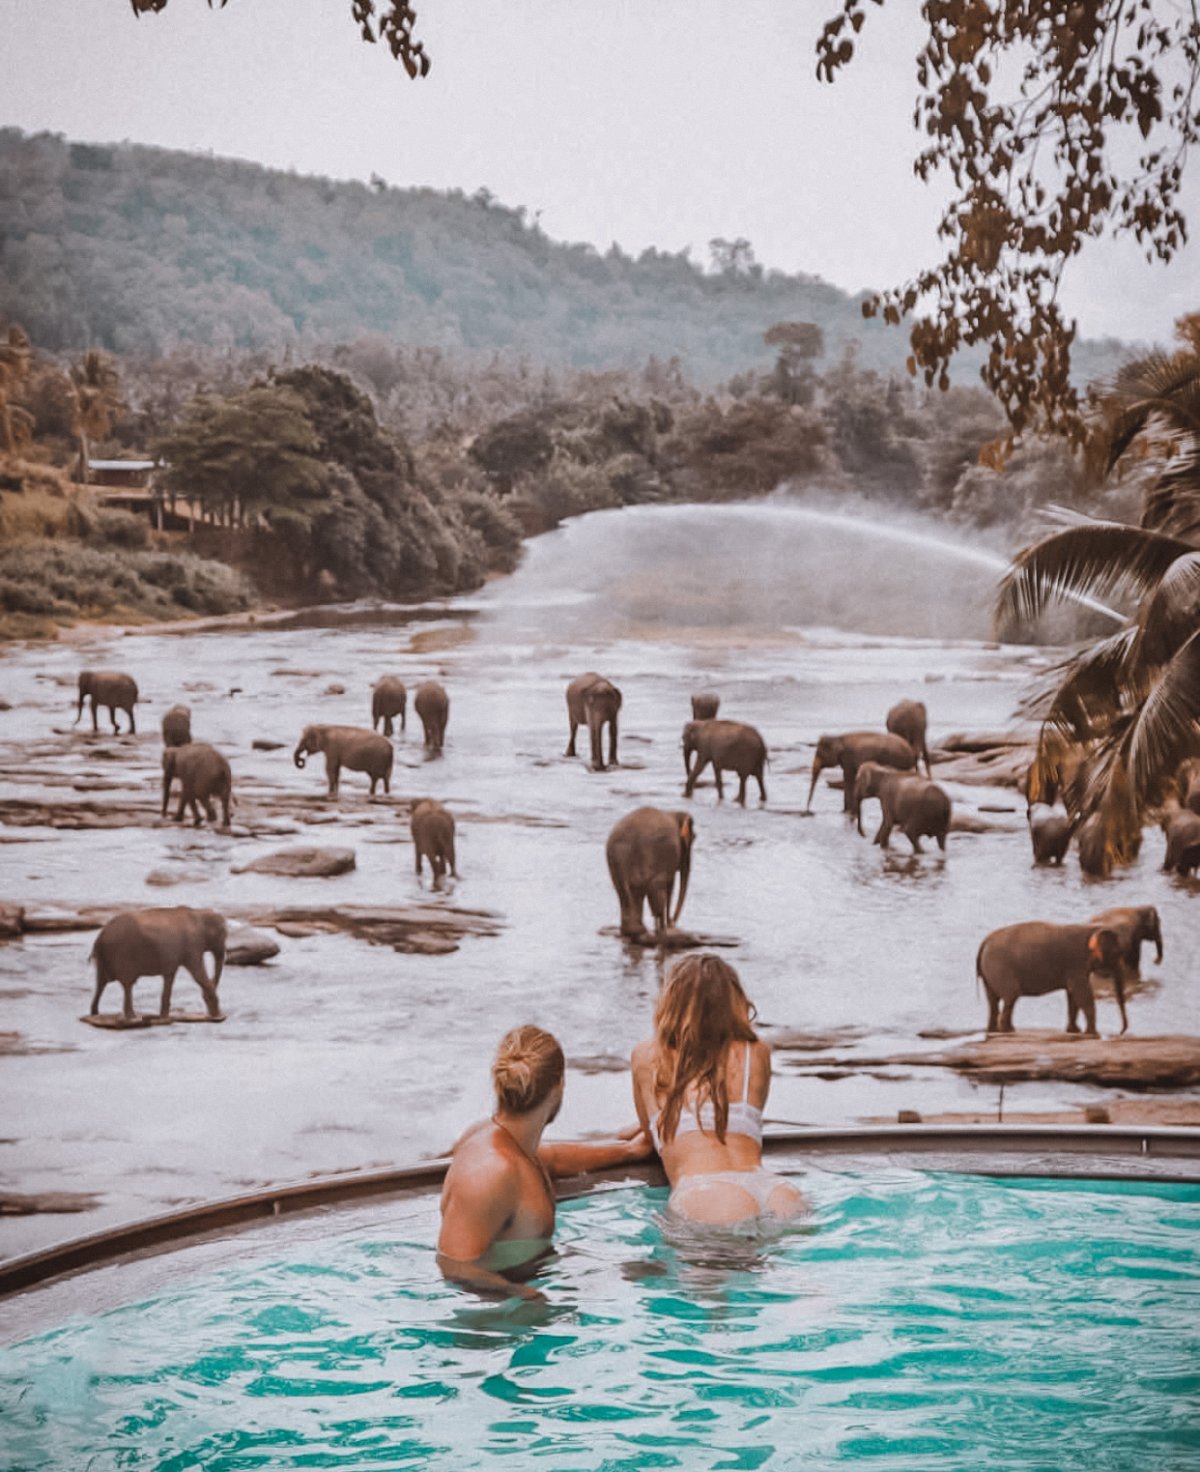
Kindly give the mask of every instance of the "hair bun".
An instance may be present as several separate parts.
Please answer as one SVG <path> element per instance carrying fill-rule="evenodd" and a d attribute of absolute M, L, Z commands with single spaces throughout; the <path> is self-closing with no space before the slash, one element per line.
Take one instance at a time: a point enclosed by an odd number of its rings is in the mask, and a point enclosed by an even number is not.
<path fill-rule="evenodd" d="M 513 1029 L 501 1039 L 492 1070 L 492 1074 L 498 1105 L 508 1112 L 516 1114 L 526 1113 L 540 1105 L 564 1076 L 565 1062 L 561 1047 L 551 1033 L 532 1025 L 525 1025 Z"/>

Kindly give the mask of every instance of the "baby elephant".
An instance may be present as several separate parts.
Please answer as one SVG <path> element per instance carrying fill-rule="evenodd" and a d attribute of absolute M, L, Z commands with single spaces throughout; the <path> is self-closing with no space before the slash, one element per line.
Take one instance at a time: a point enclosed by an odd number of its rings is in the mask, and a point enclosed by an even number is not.
<path fill-rule="evenodd" d="M 128 715 L 131 734 L 136 734 L 134 707 L 138 699 L 138 687 L 132 677 L 122 672 L 84 670 L 78 676 L 78 708 L 74 725 L 82 718 L 85 700 L 89 699 L 94 732 L 98 731 L 97 707 L 102 706 L 108 708 L 115 735 L 120 733 L 116 712 L 121 709 Z"/>
<path fill-rule="evenodd" d="M 309 725 L 304 730 L 293 754 L 294 766 L 303 770 L 308 755 L 318 752 L 325 753 L 329 797 L 337 797 L 341 768 L 365 772 L 370 778 L 370 795 L 374 796 L 377 783 L 382 782 L 385 793 L 390 793 L 390 780 L 395 754 L 393 744 L 387 737 L 361 728 L 329 725 Z"/>
<path fill-rule="evenodd" d="M 449 713 L 449 698 L 443 686 L 435 681 L 426 681 L 417 686 L 414 697 L 414 708 L 423 725 L 425 749 L 432 752 L 442 752 Z"/>
<path fill-rule="evenodd" d="M 873 841 L 887 850 L 893 826 L 898 827 L 910 841 L 914 853 L 921 853 L 920 837 L 933 837 L 944 853 L 951 815 L 951 800 L 944 790 L 934 782 L 869 761 L 859 767 L 855 781 L 854 799 L 859 834 L 863 833 L 861 804 L 867 797 L 876 797 L 880 801 L 882 818 L 880 827 Z"/>
<path fill-rule="evenodd" d="M 393 718 L 398 715 L 402 733 L 406 728 L 406 714 L 407 696 L 405 684 L 396 676 L 384 676 L 374 685 L 372 693 L 372 730 L 378 730 L 381 719 L 383 723 L 383 734 L 390 738 L 394 732 Z"/>
<path fill-rule="evenodd" d="M 1162 964 L 1163 946 L 1160 919 L 1157 909 L 1152 906 L 1136 907 L 1116 907 L 1101 912 L 1091 917 L 1090 923 L 1112 929 L 1118 936 L 1122 957 L 1128 975 L 1135 977 L 1140 974 L 1140 958 L 1143 941 L 1151 941 L 1156 947 L 1156 963 Z"/>
<path fill-rule="evenodd" d="M 1061 867 L 1069 847 L 1073 826 L 1065 809 L 1045 803 L 1030 803 L 1027 808 L 1027 817 L 1035 865 L 1056 865 Z"/>
<path fill-rule="evenodd" d="M 457 879 L 455 848 L 455 819 L 446 807 L 437 801 L 426 799 L 417 803 L 412 810 L 411 829 L 415 853 L 415 867 L 418 875 L 422 874 L 422 860 L 428 858 L 435 882 L 440 881 L 448 870 Z"/>
<path fill-rule="evenodd" d="M 163 715 L 161 728 L 164 746 L 171 747 L 187 745 L 192 741 L 190 718 L 190 708 L 184 705 L 174 705 Z"/>
<path fill-rule="evenodd" d="M 166 817 L 172 784 L 175 778 L 179 778 L 181 790 L 175 821 L 183 821 L 186 807 L 191 806 L 195 826 L 201 826 L 201 804 L 211 824 L 216 822 L 215 799 L 222 805 L 222 827 L 229 828 L 231 805 L 231 768 L 225 757 L 210 744 L 202 742 L 190 742 L 184 745 L 167 747 L 162 754 L 163 785 L 161 814 Z"/>
<path fill-rule="evenodd" d="M 993 931 L 985 938 L 977 954 L 976 975 L 983 982 L 989 1005 L 987 1032 L 1013 1032 L 1012 1014 L 1016 999 L 1023 995 L 1043 995 L 1064 987 L 1068 996 L 1067 1033 L 1079 1032 L 1077 1016 L 1082 1009 L 1088 1036 L 1096 1036 L 1095 1003 L 1090 977 L 1093 971 L 1112 975 L 1124 1033 L 1128 1027 L 1124 993 L 1125 970 L 1121 952 L 1121 938 L 1114 929 L 1092 923 L 1066 925 L 1036 921 L 1017 924 Z"/>
<path fill-rule="evenodd" d="M 172 989 L 177 971 L 181 966 L 188 970 L 201 989 L 209 1019 L 222 1021 L 217 992 L 223 969 L 226 947 L 226 921 L 214 911 L 182 907 L 136 910 L 117 915 L 104 925 L 94 944 L 90 959 L 95 961 L 96 983 L 90 1011 L 97 1016 L 103 991 L 110 981 L 116 981 L 124 988 L 124 1020 L 135 1021 L 132 998 L 134 984 L 139 977 L 159 975 L 163 978 L 159 1015 L 165 1019 L 169 1014 Z M 215 971 L 211 981 L 205 971 L 204 952 L 214 955 Z"/>

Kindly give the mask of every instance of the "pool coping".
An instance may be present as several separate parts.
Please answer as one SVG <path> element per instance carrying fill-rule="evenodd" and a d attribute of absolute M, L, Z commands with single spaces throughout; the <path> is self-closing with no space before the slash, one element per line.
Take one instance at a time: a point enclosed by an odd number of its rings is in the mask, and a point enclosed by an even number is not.
<path fill-rule="evenodd" d="M 765 1156 L 790 1155 L 798 1164 L 810 1157 L 881 1155 L 898 1157 L 938 1155 L 937 1168 L 1000 1176 L 1021 1175 L 1200 1184 L 1200 1128 L 1185 1126 L 1058 1125 L 1040 1124 L 942 1125 L 930 1124 L 797 1129 L 770 1133 L 764 1142 Z M 0 1299 L 102 1264 L 187 1244 L 217 1232 L 263 1224 L 280 1217 L 440 1186 L 449 1164 L 448 1157 L 382 1171 L 345 1173 L 219 1200 L 122 1225 L 0 1262 Z M 1047 1153 L 1096 1159 L 1154 1159 L 1156 1169 L 1082 1170 L 1066 1173 L 1039 1162 L 1036 1168 L 978 1163 L 983 1157 L 1043 1155 Z M 616 1181 L 635 1180 L 664 1185 L 661 1168 L 655 1163 L 607 1170 L 560 1181 L 557 1195 L 565 1199 Z M 1198 1162 L 1189 1169 L 1174 1165 L 1186 1161 Z"/>

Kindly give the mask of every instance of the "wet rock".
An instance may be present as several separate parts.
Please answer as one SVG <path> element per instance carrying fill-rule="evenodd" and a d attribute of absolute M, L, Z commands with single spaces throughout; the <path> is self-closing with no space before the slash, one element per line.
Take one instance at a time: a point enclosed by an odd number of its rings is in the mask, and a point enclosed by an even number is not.
<path fill-rule="evenodd" d="M 334 682 L 328 685 L 322 692 L 324 696 L 339 696 L 346 694 L 346 687 L 342 684 Z"/>
<path fill-rule="evenodd" d="M 23 918 L 23 930 L 28 933 L 53 933 L 89 930 L 97 928 L 95 921 L 78 912 L 46 907 L 47 908 L 26 908 Z"/>
<path fill-rule="evenodd" d="M 897 1115 L 897 1124 L 920 1124 L 922 1121 L 922 1117 L 919 1111 L 911 1109 L 900 1109 Z"/>
<path fill-rule="evenodd" d="M 1084 1111 L 1084 1118 L 1087 1123 L 1098 1124 L 1108 1124 L 1112 1123 L 1110 1110 L 1102 1105 L 1087 1105 Z"/>
<path fill-rule="evenodd" d="M 170 887 L 183 883 L 193 883 L 208 882 L 211 876 L 207 871 L 194 867 L 179 866 L 171 869 L 154 869 L 145 876 L 145 884 L 152 887 Z"/>
<path fill-rule="evenodd" d="M 372 944 L 389 945 L 398 952 L 432 955 L 453 953 L 464 936 L 487 937 L 499 934 L 500 917 L 491 912 L 459 909 L 449 906 L 422 905 L 387 907 L 345 906 L 331 907 L 293 907 L 260 909 L 247 914 L 252 922 L 291 937 L 344 933 Z"/>
<path fill-rule="evenodd" d="M 24 907 L 13 904 L 0 903 L 0 939 L 10 939 L 20 936 L 24 931 L 23 919 L 25 912 Z"/>
<path fill-rule="evenodd" d="M 226 956 L 226 965 L 246 967 L 261 965 L 279 954 L 280 946 L 272 937 L 249 925 L 241 923 L 234 923 L 228 926 Z"/>
<path fill-rule="evenodd" d="M 252 749 L 256 750 L 269 752 L 282 749 L 286 746 L 285 742 L 264 738 L 255 738 L 251 743 Z"/>
<path fill-rule="evenodd" d="M 232 871 L 236 874 L 251 872 L 286 877 L 334 877 L 353 870 L 356 866 L 355 851 L 347 848 L 295 847 L 265 855 Z"/>
<path fill-rule="evenodd" d="M 103 1198 L 91 1193 L 51 1192 L 28 1194 L 0 1192 L 0 1216 L 78 1213 L 94 1209 Z"/>

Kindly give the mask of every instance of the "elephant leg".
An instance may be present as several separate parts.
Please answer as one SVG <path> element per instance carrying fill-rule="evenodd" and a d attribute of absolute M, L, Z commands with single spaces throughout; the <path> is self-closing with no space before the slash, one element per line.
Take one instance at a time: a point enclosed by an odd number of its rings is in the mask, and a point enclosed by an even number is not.
<path fill-rule="evenodd" d="M 186 784 L 181 781 L 180 788 L 180 795 L 178 804 L 175 815 L 175 822 L 182 822 L 184 818 L 186 808 L 189 798 L 189 793 Z"/>
<path fill-rule="evenodd" d="M 571 718 L 570 723 L 570 732 L 568 745 L 564 753 L 566 757 L 576 757 L 576 735 L 578 727 L 578 722 Z"/>
<path fill-rule="evenodd" d="M 120 730 L 117 715 L 117 708 L 114 706 L 109 706 L 109 712 L 114 734 L 119 736 Z"/>
<path fill-rule="evenodd" d="M 923 851 L 920 841 L 920 832 L 916 829 L 906 830 L 906 834 L 912 846 L 912 850 L 914 854 L 921 854 Z"/>
<path fill-rule="evenodd" d="M 1090 978 L 1085 981 L 1084 989 L 1081 995 L 1081 1004 L 1086 1024 L 1085 1032 L 1087 1036 L 1097 1036 L 1095 1000 Z"/>
<path fill-rule="evenodd" d="M 207 819 L 210 824 L 215 825 L 217 818 L 216 809 L 210 794 L 204 801 L 204 806 Z"/>
<path fill-rule="evenodd" d="M 458 877 L 456 866 L 456 850 L 454 841 L 452 839 L 447 846 L 447 855 L 450 874 L 457 879 Z"/>
<path fill-rule="evenodd" d="M 135 719 L 134 710 L 131 706 L 128 712 L 130 723 L 130 734 L 136 734 L 136 724 Z"/>
<path fill-rule="evenodd" d="M 420 843 L 414 840 L 415 860 L 415 872 L 419 877 L 422 872 L 422 867 L 423 851 Z"/>
<path fill-rule="evenodd" d="M 880 828 L 877 833 L 875 841 L 882 849 L 887 850 L 890 844 L 890 834 L 892 830 L 892 818 L 885 808 Z"/>
<path fill-rule="evenodd" d="M 385 795 L 390 795 L 390 771 L 384 774 L 382 779 Z"/>
<path fill-rule="evenodd" d="M 202 825 L 202 811 L 200 801 L 197 795 L 193 793 L 190 800 L 194 826 L 198 828 Z"/>
<path fill-rule="evenodd" d="M 383 734 L 387 737 L 392 738 L 394 729 L 393 722 L 391 715 L 385 715 L 384 720 Z M 374 725 L 372 729 L 377 729 Z"/>
<path fill-rule="evenodd" d="M 378 781 L 378 777 L 372 774 L 369 774 L 369 797 L 375 797 L 376 787 Z"/>
<path fill-rule="evenodd" d="M 159 1016 L 165 1018 L 169 1016 L 173 988 L 177 971 L 177 968 L 171 968 L 163 973 L 163 985 L 160 1002 Z"/>
<path fill-rule="evenodd" d="M 217 1018 L 221 1016 L 216 983 L 207 976 L 203 961 L 203 956 L 199 954 L 186 960 L 185 965 L 200 989 L 203 996 L 207 1015 L 211 1018 Z"/>
<path fill-rule="evenodd" d="M 940 831 L 936 836 L 936 840 L 939 850 L 944 854 L 946 850 L 946 831 Z"/>
<path fill-rule="evenodd" d="M 646 894 L 645 888 L 640 886 L 629 886 L 621 897 L 622 905 L 621 934 L 627 937 L 639 939 L 645 934 L 645 928 L 642 919 Z"/>
<path fill-rule="evenodd" d="M 853 792 L 857 775 L 857 769 L 856 764 L 848 762 L 842 764 L 843 778 L 843 811 L 852 814 L 856 814 L 856 808 L 853 798 Z"/>
<path fill-rule="evenodd" d="M 222 828 L 229 829 L 231 825 L 231 796 L 229 792 L 225 792 L 221 798 L 222 808 Z"/>
<path fill-rule="evenodd" d="M 615 715 L 609 723 L 609 765 L 615 768 L 618 764 L 617 748 L 618 740 L 618 724 Z"/>
<path fill-rule="evenodd" d="M 1004 999 L 1001 1003 L 998 1030 L 1002 1032 L 1014 1032 L 1013 1013 L 1016 997 L 1012 998 Z"/>
<path fill-rule="evenodd" d="M 125 1021 L 134 1021 L 136 1016 L 133 1006 L 133 993 L 134 981 L 127 981 L 122 980 L 121 984 L 124 990 L 123 1017 Z"/>
<path fill-rule="evenodd" d="M 94 696 L 90 696 L 91 713 L 94 733 L 98 735 L 98 713 L 96 700 Z"/>
<path fill-rule="evenodd" d="M 767 795 L 761 766 L 755 774 L 760 793 L 760 800 L 764 805 L 767 801 Z"/>
<path fill-rule="evenodd" d="M 738 804 L 744 807 L 746 799 L 747 775 L 743 773 L 739 775 L 739 788 L 736 800 Z"/>
<path fill-rule="evenodd" d="M 999 1031 L 999 998 L 985 982 L 984 985 L 988 1003 L 988 1019 L 986 1031 L 990 1034 Z"/>
<path fill-rule="evenodd" d="M 1067 1018 L 1066 1033 L 1079 1033 L 1078 1023 L 1079 1001 L 1068 988 L 1067 995 Z"/>
<path fill-rule="evenodd" d="M 327 760 L 328 795 L 334 797 L 338 796 L 340 772 L 340 763 L 330 755 Z"/>
<path fill-rule="evenodd" d="M 723 801 L 724 796 L 722 770 L 717 760 L 714 756 L 711 761 L 712 768 L 719 801 Z"/>
<path fill-rule="evenodd" d="M 601 723 L 589 715 L 588 723 L 591 753 L 591 766 L 594 771 L 603 771 L 605 767 L 603 756 L 603 731 Z"/>
<path fill-rule="evenodd" d="M 101 964 L 97 959 L 96 966 L 96 982 L 90 1009 L 90 1015 L 98 1015 L 101 998 L 109 979 L 104 973 Z"/>

